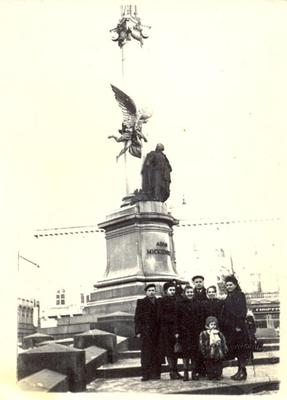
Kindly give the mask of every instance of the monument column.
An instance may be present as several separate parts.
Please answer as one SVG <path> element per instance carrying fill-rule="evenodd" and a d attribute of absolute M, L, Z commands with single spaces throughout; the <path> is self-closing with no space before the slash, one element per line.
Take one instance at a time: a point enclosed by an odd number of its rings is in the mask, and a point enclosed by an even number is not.
<path fill-rule="evenodd" d="M 90 296 L 90 301 L 85 308 L 85 313 L 92 313 L 100 316 L 124 312 L 129 313 L 132 319 L 135 310 L 137 299 L 143 296 L 145 284 L 153 282 L 157 287 L 157 294 L 159 295 L 164 282 L 175 279 L 184 282 L 177 274 L 173 236 L 173 226 L 179 222 L 168 212 L 165 202 L 169 198 L 170 174 L 172 170 L 168 159 L 164 153 L 164 146 L 160 142 L 154 151 L 149 151 L 142 164 L 142 141 L 147 141 L 142 131 L 142 124 L 146 122 L 150 116 L 142 110 L 138 110 L 134 101 L 125 93 L 115 86 L 111 85 L 116 99 L 123 113 L 123 122 L 119 137 L 109 136 L 124 146 L 116 159 L 126 157 L 125 164 L 128 159 L 135 159 L 142 167 L 142 180 L 141 191 L 134 193 L 127 193 L 121 208 L 108 215 L 105 220 L 99 224 L 99 228 L 104 229 L 106 236 L 107 261 L 106 270 L 103 278 L 94 285 L 95 289 Z M 127 6 L 122 13 L 122 18 L 114 31 L 118 34 L 116 39 L 121 49 L 133 40 L 138 41 L 143 45 L 143 27 L 137 15 L 136 9 L 131 6 Z M 137 173 L 141 181 L 140 167 Z"/>
<path fill-rule="evenodd" d="M 141 70 L 143 59 L 143 48 L 144 41 L 148 36 L 148 31 L 150 27 L 142 24 L 137 12 L 137 6 L 133 5 L 126 5 L 121 7 L 121 18 L 115 29 L 110 30 L 113 34 L 112 40 L 116 41 L 120 49 L 121 59 L 122 87 L 129 93 L 136 93 L 142 77 Z M 121 156 L 117 160 L 121 167 L 123 165 L 125 173 L 125 193 L 123 205 L 127 205 L 132 194 L 141 187 L 141 181 L 140 172 L 142 163 L 140 154 L 131 157 L 128 150 Z M 122 104 L 119 104 L 124 114 L 124 123 L 135 126 L 137 125 L 140 118 L 140 113 L 135 104 L 123 110 Z M 139 141 L 142 148 L 143 139 L 138 135 L 134 135 L 133 140 Z M 130 115 L 127 117 L 127 112 Z M 141 132 L 142 127 L 139 128 Z M 126 146 L 127 141 L 124 142 Z"/>

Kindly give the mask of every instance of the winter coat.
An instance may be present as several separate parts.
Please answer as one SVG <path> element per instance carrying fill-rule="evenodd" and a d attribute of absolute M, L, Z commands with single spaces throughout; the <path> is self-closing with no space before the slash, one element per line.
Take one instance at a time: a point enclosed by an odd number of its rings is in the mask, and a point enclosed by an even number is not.
<path fill-rule="evenodd" d="M 228 352 L 228 358 L 232 359 L 239 356 L 243 356 L 248 357 L 250 353 L 250 342 L 248 330 L 246 322 L 246 315 L 247 311 L 246 300 L 244 293 L 240 289 L 236 288 L 233 292 L 229 293 L 224 301 L 223 310 L 223 320 L 222 330 L 225 336 L 227 342 Z"/>
<path fill-rule="evenodd" d="M 211 344 L 210 339 L 210 330 L 205 330 L 200 333 L 199 340 L 199 346 L 201 354 L 203 355 L 204 359 L 209 360 L 217 360 L 215 361 L 223 360 L 228 350 L 226 343 L 225 337 L 224 336 L 221 332 L 216 329 L 212 331 L 218 333 L 219 341 L 215 343 Z"/>
<path fill-rule="evenodd" d="M 193 298 L 194 300 L 203 301 L 207 300 L 206 289 L 203 287 L 201 290 L 194 288 L 194 293 Z"/>
<path fill-rule="evenodd" d="M 176 341 L 175 337 L 176 306 L 177 302 L 175 296 L 164 296 L 158 299 L 158 304 L 159 326 L 160 331 L 159 334 L 159 347 L 160 353 L 163 358 L 165 356 L 170 357 L 175 357 L 174 346 Z"/>
<path fill-rule="evenodd" d="M 219 326 L 219 329 L 223 328 L 222 327 L 222 323 L 224 300 L 219 299 L 215 298 L 216 299 L 208 299 L 204 301 L 203 306 L 204 304 L 204 309 L 205 319 L 210 316 L 213 316 L 217 318 Z"/>
<path fill-rule="evenodd" d="M 158 308 L 158 300 L 154 299 L 154 303 L 147 297 L 137 300 L 137 303 L 135 313 L 135 333 L 136 335 L 140 334 L 141 360 L 142 372 L 143 376 L 149 377 L 153 375 L 159 375 L 160 371 L 160 364 L 161 362 L 158 348 L 159 338 Z"/>
<path fill-rule="evenodd" d="M 149 337 L 154 341 L 158 340 L 159 329 L 158 310 L 158 299 L 155 298 L 154 304 L 147 296 L 145 298 L 137 300 L 137 303 L 135 313 L 135 334 L 141 334 L 141 336 Z"/>
<path fill-rule="evenodd" d="M 176 326 L 175 330 L 179 335 L 179 342 L 182 348 L 182 357 L 188 358 L 193 357 L 198 353 L 198 342 L 200 333 L 204 327 L 204 322 L 205 322 L 203 309 L 204 310 L 202 303 L 200 301 L 196 301 L 184 297 L 181 302 L 177 303 L 176 312 Z"/>

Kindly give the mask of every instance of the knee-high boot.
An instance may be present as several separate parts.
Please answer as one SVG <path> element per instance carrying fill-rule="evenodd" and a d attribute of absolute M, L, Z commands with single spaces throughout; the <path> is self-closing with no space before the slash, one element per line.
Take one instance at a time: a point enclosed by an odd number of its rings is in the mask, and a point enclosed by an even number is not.
<path fill-rule="evenodd" d="M 239 381 L 248 379 L 247 378 L 247 371 L 245 365 L 245 359 L 241 357 L 238 357 L 238 363 L 239 369 L 238 367 L 238 372 L 234 378 L 232 379 Z"/>
<path fill-rule="evenodd" d="M 240 372 L 240 367 L 238 367 L 238 369 L 236 373 L 230 377 L 231 379 L 236 380 Z"/>
<path fill-rule="evenodd" d="M 180 379 L 182 378 L 180 374 L 177 371 L 176 359 L 175 359 L 171 357 L 167 357 L 167 359 L 170 371 L 170 377 L 173 381 L 175 379 Z"/>

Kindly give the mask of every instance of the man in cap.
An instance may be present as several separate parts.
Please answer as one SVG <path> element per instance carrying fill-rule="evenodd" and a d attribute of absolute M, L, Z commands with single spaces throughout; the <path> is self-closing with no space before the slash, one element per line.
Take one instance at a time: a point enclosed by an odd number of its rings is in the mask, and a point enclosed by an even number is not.
<path fill-rule="evenodd" d="M 137 303 L 135 313 L 135 331 L 136 337 L 140 338 L 141 344 L 141 354 L 142 380 L 145 381 L 151 379 L 160 379 L 160 370 L 161 366 L 158 351 L 159 330 L 158 315 L 158 301 L 155 296 L 156 288 L 156 284 L 150 283 L 144 288 L 146 296 L 142 299 L 137 300 Z"/>
<path fill-rule="evenodd" d="M 206 290 L 204 286 L 204 277 L 201 275 L 196 275 L 194 276 L 193 276 L 192 280 L 194 287 L 194 297 L 193 295 L 194 300 L 204 301 L 207 300 Z"/>

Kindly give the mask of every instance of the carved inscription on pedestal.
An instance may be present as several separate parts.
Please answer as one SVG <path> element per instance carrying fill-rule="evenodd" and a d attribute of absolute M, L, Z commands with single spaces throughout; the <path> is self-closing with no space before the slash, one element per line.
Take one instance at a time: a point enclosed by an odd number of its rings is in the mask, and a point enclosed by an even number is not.
<path fill-rule="evenodd" d="M 167 249 L 168 245 L 167 243 L 163 242 L 157 242 L 156 245 L 157 247 L 153 249 L 147 249 L 147 254 L 154 254 L 165 255 L 169 255 L 169 257 L 171 253 L 170 250 Z"/>

